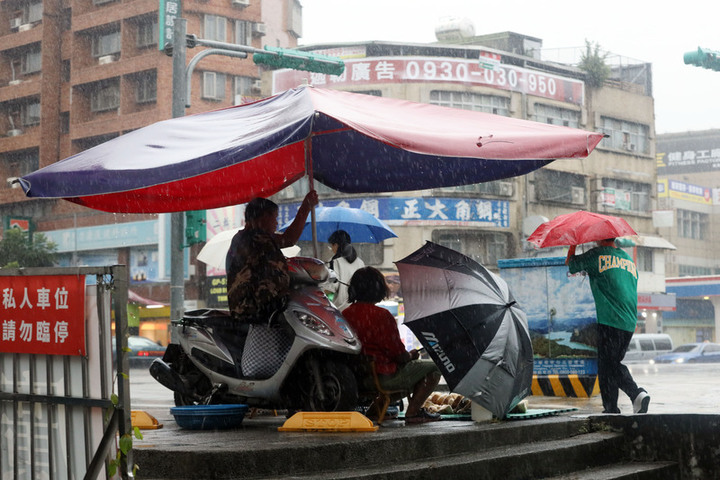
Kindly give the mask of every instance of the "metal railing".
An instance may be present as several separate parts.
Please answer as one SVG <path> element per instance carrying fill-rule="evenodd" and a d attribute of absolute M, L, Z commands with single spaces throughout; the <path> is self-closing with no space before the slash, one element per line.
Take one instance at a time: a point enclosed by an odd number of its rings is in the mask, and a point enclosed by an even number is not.
<path fill-rule="evenodd" d="M 132 431 L 128 374 L 129 368 L 127 356 L 127 266 L 109 266 L 102 267 L 0 269 L 0 279 L 4 286 L 0 306 L 0 478 L 16 480 L 50 480 L 108 478 L 107 466 L 117 459 L 117 436 L 129 435 Z M 19 353 L 10 344 L 8 325 L 12 324 L 13 312 L 7 300 L 8 290 L 23 277 L 46 277 L 59 275 L 84 277 L 84 315 L 85 355 L 70 355 Z M 132 451 L 122 456 L 117 473 L 123 479 L 132 477 Z M 116 323 L 116 343 L 114 355 L 112 349 L 112 321 Z"/>

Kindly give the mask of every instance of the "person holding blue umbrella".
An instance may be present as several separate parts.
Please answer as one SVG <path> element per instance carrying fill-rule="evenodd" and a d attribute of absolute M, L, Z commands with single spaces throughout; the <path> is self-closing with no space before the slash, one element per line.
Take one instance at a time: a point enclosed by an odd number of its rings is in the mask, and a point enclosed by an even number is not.
<path fill-rule="evenodd" d="M 329 268 L 335 273 L 336 281 L 327 283 L 326 291 L 334 294 L 332 301 L 338 310 L 342 311 L 349 305 L 348 294 L 348 287 L 350 280 L 355 272 L 365 266 L 364 262 L 358 257 L 355 249 L 352 245 L 350 235 L 344 230 L 335 230 L 328 238 L 328 242 L 333 252 L 333 256 L 329 263 Z"/>

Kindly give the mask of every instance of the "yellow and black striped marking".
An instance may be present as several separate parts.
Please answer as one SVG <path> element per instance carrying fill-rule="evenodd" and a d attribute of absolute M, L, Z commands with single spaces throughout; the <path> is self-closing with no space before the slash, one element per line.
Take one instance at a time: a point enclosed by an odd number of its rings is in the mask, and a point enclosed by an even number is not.
<path fill-rule="evenodd" d="M 587 398 L 599 394 L 599 385 L 597 379 L 597 375 L 583 375 L 571 374 L 569 375 L 534 375 L 532 382 L 532 395 L 539 396 L 549 396 L 570 397 Z"/>

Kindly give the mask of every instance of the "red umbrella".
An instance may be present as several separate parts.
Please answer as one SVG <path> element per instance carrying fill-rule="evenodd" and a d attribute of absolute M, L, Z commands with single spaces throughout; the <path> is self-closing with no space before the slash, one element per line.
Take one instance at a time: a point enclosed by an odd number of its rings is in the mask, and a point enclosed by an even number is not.
<path fill-rule="evenodd" d="M 637 234 L 623 218 L 584 211 L 579 211 L 572 213 L 558 216 L 552 220 L 542 224 L 528 237 L 527 241 L 541 248 L 548 247 L 577 245 L 607 239 Z"/>

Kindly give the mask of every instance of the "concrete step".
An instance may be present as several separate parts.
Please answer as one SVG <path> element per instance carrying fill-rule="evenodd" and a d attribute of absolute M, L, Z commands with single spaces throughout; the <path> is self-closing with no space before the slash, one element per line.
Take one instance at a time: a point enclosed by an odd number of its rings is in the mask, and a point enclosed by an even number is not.
<path fill-rule="evenodd" d="M 426 450 L 424 457 L 404 462 L 392 461 L 339 469 L 331 471 L 325 469 L 306 475 L 283 474 L 282 478 L 328 480 L 332 479 L 395 480 L 426 478 L 451 478 L 455 480 L 475 480 L 479 478 L 490 480 L 514 480 L 542 478 L 562 472 L 570 472 L 592 466 L 608 465 L 622 457 L 623 434 L 608 432 L 595 432 L 562 439 L 538 441 L 490 448 L 477 443 L 473 450 L 458 454 L 444 455 L 439 456 L 431 450 Z M 257 478 L 280 478 L 274 476 Z"/>
<path fill-rule="evenodd" d="M 287 478 L 293 475 L 314 477 L 318 471 L 337 472 L 376 466 L 381 469 L 389 465 L 412 465 L 429 458 L 444 464 L 447 457 L 466 454 L 470 457 L 505 448 L 509 464 L 517 463 L 517 450 L 527 448 L 528 442 L 540 445 L 559 440 L 572 444 L 590 429 L 588 419 L 559 417 L 530 422 L 499 422 L 494 424 L 474 425 L 467 422 L 442 422 L 422 427 L 405 427 L 402 421 L 395 427 L 389 422 L 374 433 L 287 433 L 280 435 L 276 431 L 259 437 L 252 444 L 238 443 L 243 435 L 251 435 L 250 431 L 224 432 L 220 434 L 199 432 L 187 437 L 187 443 L 181 444 L 180 438 L 156 438 L 151 448 L 134 449 L 134 460 L 140 467 L 140 477 L 144 479 L 205 479 L 216 479 L 247 478 Z M 547 473 L 559 472 L 556 467 Z"/>
<path fill-rule="evenodd" d="M 545 478 L 544 480 L 642 480 L 655 480 L 659 479 L 668 480 L 679 480 L 681 477 L 679 465 L 675 462 L 628 462 L 602 466 Z"/>

